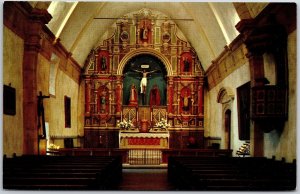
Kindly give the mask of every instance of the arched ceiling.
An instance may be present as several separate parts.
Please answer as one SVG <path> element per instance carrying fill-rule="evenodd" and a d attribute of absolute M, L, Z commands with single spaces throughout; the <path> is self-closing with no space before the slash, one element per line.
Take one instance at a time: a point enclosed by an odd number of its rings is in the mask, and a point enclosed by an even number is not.
<path fill-rule="evenodd" d="M 48 26 L 55 36 L 57 37 L 67 50 L 71 52 L 74 59 L 83 67 L 85 61 L 91 49 L 97 47 L 99 43 L 99 39 L 108 31 L 116 20 L 112 19 L 103 20 L 96 20 L 95 17 L 104 18 L 119 18 L 129 13 L 145 8 L 158 11 L 168 16 L 172 19 L 193 19 L 193 21 L 187 21 L 175 20 L 175 22 L 190 44 L 195 49 L 204 69 L 207 70 L 212 61 L 223 51 L 225 46 L 229 44 L 233 39 L 237 37 L 238 33 L 235 26 L 240 19 L 233 3 L 227 2 L 220 3 L 214 2 L 102 2 L 72 2 L 54 1 L 44 5 L 38 5 L 47 7 L 48 11 L 53 17 Z"/>

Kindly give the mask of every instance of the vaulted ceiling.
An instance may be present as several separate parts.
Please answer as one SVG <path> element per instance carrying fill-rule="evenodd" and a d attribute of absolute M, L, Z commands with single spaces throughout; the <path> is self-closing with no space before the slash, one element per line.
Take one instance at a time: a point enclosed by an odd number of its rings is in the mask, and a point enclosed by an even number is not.
<path fill-rule="evenodd" d="M 110 29 L 117 19 L 104 19 L 98 20 L 93 18 L 119 18 L 129 13 L 145 8 L 160 12 L 172 19 L 192 19 L 192 21 L 178 20 L 174 21 L 187 39 L 191 46 L 195 49 L 205 71 L 213 61 L 223 51 L 225 46 L 232 42 L 238 35 L 235 25 L 241 20 L 233 3 L 227 2 L 220 3 L 212 2 L 123 2 L 72 2 L 54 1 L 52 2 L 31 2 L 32 6 L 37 7 L 46 8 L 53 18 L 47 25 L 53 33 L 60 41 L 68 51 L 72 53 L 73 58 L 83 67 L 85 61 L 91 49 L 97 47 L 100 41 L 103 37 Z M 264 7 L 266 3 L 259 6 Z"/>

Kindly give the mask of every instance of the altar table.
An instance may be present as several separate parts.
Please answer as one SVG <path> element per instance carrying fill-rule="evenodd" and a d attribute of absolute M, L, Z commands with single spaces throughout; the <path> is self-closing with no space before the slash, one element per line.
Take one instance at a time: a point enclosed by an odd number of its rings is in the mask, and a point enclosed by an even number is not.
<path fill-rule="evenodd" d="M 155 148 L 162 149 L 169 148 L 169 132 L 155 133 L 142 133 L 136 132 L 138 133 L 132 133 L 120 132 L 119 135 L 119 147 L 122 148 Z"/>

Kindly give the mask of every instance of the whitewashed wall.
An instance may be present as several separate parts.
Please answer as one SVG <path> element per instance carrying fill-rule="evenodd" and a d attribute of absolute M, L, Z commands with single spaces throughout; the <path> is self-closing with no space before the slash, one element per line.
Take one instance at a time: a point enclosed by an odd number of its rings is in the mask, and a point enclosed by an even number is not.
<path fill-rule="evenodd" d="M 10 30 L 4 26 L 3 28 L 3 84 L 7 85 L 11 84 L 11 88 L 12 87 L 16 89 L 16 115 L 3 115 L 3 131 L 2 135 L 3 141 L 3 154 L 5 154 L 9 157 L 11 157 L 13 153 L 20 155 L 23 153 L 23 73 L 22 69 L 23 65 L 24 41 Z"/>
<path fill-rule="evenodd" d="M 221 82 L 215 87 L 205 94 L 205 136 L 217 137 L 221 137 L 221 148 L 225 150 L 225 133 L 223 115 L 222 104 L 217 103 L 218 94 L 221 88 L 230 88 L 234 95 L 234 99 L 232 103 L 231 116 L 231 149 L 233 149 L 233 155 L 237 151 L 240 146 L 244 143 L 244 141 L 240 141 L 238 135 L 238 120 L 237 103 L 236 88 L 250 81 L 250 73 L 249 64 L 244 64 L 239 68 L 229 75 Z"/>

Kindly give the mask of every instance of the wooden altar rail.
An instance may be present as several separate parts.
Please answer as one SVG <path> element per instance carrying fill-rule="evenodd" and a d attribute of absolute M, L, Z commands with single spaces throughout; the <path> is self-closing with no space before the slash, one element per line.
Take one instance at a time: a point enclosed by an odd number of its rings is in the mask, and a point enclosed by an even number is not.
<path fill-rule="evenodd" d="M 128 163 L 128 151 L 127 149 L 109 148 L 61 148 L 58 150 L 52 150 L 48 152 L 52 154 L 53 155 L 74 156 L 121 156 L 122 158 L 122 163 Z"/>
<path fill-rule="evenodd" d="M 130 149 L 108 148 L 62 148 L 55 151 L 50 151 L 49 153 L 58 155 L 77 156 L 121 156 L 123 164 L 140 165 L 152 165 L 167 164 L 169 156 L 201 156 L 205 157 L 232 156 L 232 150 L 214 149 L 144 149 L 140 148 Z"/>
<path fill-rule="evenodd" d="M 162 151 L 159 149 L 131 149 L 128 151 L 128 155 L 127 160 L 130 165 L 160 165 L 162 162 Z"/>

